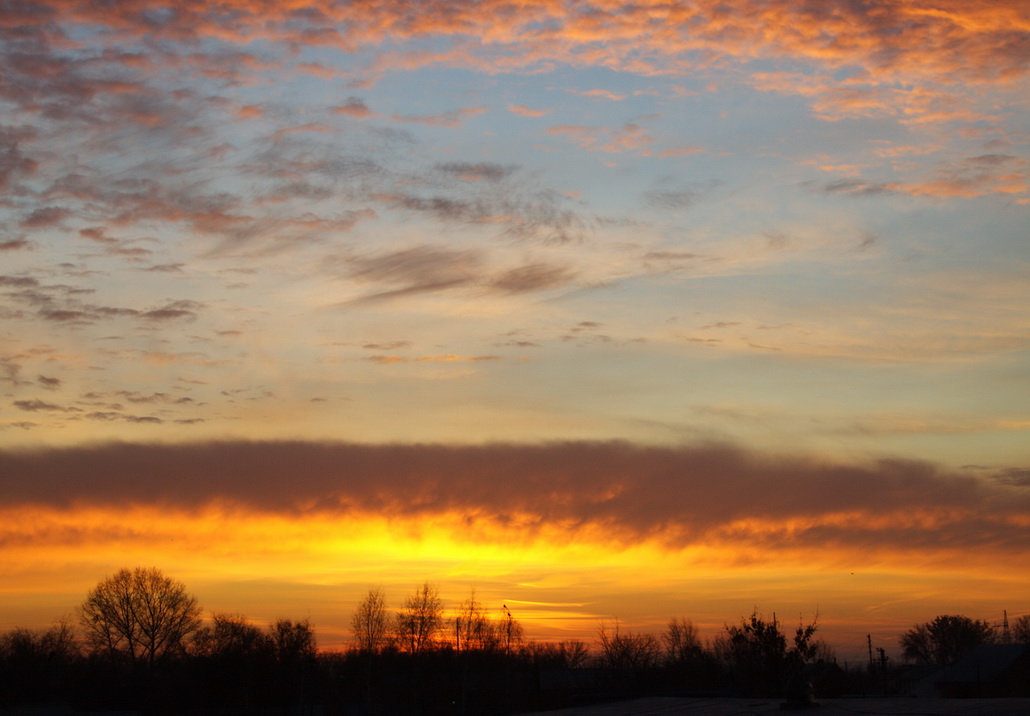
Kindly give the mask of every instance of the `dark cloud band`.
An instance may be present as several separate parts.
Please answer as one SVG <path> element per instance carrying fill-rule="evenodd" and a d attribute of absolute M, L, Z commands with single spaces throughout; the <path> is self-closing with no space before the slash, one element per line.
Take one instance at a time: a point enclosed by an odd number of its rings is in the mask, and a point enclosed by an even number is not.
<path fill-rule="evenodd" d="M 0 492 L 6 505 L 31 504 L 52 506 L 149 504 L 194 510 L 215 502 L 298 516 L 310 512 L 379 514 L 387 517 L 414 518 L 444 514 L 468 514 L 503 526 L 517 523 L 527 533 L 545 527 L 602 529 L 621 542 L 655 538 L 673 547 L 708 541 L 748 541 L 807 548 L 834 545 L 929 549 L 980 548 L 1025 551 L 1030 542 L 1030 495 L 1020 481 L 986 479 L 944 472 L 920 461 L 886 460 L 863 466 L 826 463 L 803 457 L 766 457 L 725 445 L 666 448 L 618 442 L 576 442 L 466 446 L 403 444 L 374 445 L 302 442 L 215 442 L 179 445 L 125 444 L 0 453 Z"/>

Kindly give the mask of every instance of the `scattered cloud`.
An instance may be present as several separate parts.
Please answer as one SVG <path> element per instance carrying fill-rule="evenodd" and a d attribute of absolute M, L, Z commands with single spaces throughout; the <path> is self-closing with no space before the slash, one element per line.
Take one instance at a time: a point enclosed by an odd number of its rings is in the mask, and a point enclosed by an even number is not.
<path fill-rule="evenodd" d="M 189 300 L 173 301 L 159 307 L 143 311 L 132 308 L 97 304 L 81 301 L 78 296 L 92 294 L 95 289 L 81 289 L 62 284 L 41 284 L 36 278 L 1 276 L 0 285 L 15 289 L 5 294 L 12 300 L 34 309 L 36 317 L 49 322 L 71 324 L 89 324 L 113 319 L 136 318 L 149 322 L 195 318 L 202 304 Z"/>
<path fill-rule="evenodd" d="M 603 99 L 613 101 L 622 101 L 626 99 L 626 95 L 617 93 L 602 89 L 594 89 L 591 90 L 576 92 L 580 96 L 599 99 Z"/>
<path fill-rule="evenodd" d="M 384 350 L 389 351 L 411 346 L 411 341 L 401 340 L 403 341 L 393 341 L 382 343 L 367 343 L 360 346 L 364 349 L 369 350 Z"/>
<path fill-rule="evenodd" d="M 483 180 L 496 182 L 508 178 L 516 171 L 518 167 L 487 163 L 476 163 L 453 162 L 436 165 L 436 169 L 445 174 L 467 181 L 476 181 Z"/>
<path fill-rule="evenodd" d="M 73 213 L 64 207 L 49 206 L 33 210 L 27 217 L 20 222 L 20 226 L 24 228 L 35 229 L 46 228 L 59 225 Z"/>
<path fill-rule="evenodd" d="M 708 151 L 703 147 L 688 144 L 685 144 L 660 151 L 657 155 L 660 158 L 670 158 L 690 156 Z"/>
<path fill-rule="evenodd" d="M 347 276 L 360 283 L 373 283 L 383 285 L 391 288 L 364 296 L 361 301 L 380 300 L 473 285 L 476 281 L 483 264 L 481 255 L 479 251 L 420 246 L 409 249 L 383 254 L 350 257 L 346 262 L 348 267 Z"/>
<path fill-rule="evenodd" d="M 564 266 L 535 263 L 506 270 L 495 276 L 489 285 L 494 289 L 506 293 L 522 293 L 550 289 L 568 285 L 574 281 L 576 275 L 574 271 Z"/>
<path fill-rule="evenodd" d="M 440 221 L 476 225 L 496 225 L 500 234 L 517 239 L 533 239 L 548 243 L 565 243 L 582 237 L 586 221 L 575 210 L 569 207 L 569 198 L 554 190 L 538 190 L 528 191 L 520 187 L 510 188 L 502 185 L 487 192 L 475 192 L 474 188 L 467 192 L 455 187 L 450 187 L 451 195 L 430 194 L 384 193 L 375 195 L 374 199 L 394 209 L 431 217 Z M 488 183 L 499 184 L 499 173 Z"/>
<path fill-rule="evenodd" d="M 62 381 L 58 378 L 39 375 L 37 378 L 37 383 L 42 387 L 51 390 L 56 390 L 62 385 Z"/>
<path fill-rule="evenodd" d="M 509 111 L 520 116 L 531 118 L 538 118 L 544 116 L 550 112 L 550 110 L 543 110 L 531 109 L 525 106 L 508 103 L 506 106 Z"/>
<path fill-rule="evenodd" d="M 140 317 L 149 321 L 165 321 L 186 318 L 195 318 L 197 314 L 196 311 L 203 306 L 195 301 L 187 300 L 178 300 L 170 303 L 160 308 L 148 310 L 139 314 Z"/>
<path fill-rule="evenodd" d="M 65 407 L 50 403 L 37 399 L 30 400 L 21 400 L 13 401 L 14 406 L 21 410 L 30 412 L 49 411 L 66 411 Z"/>
<path fill-rule="evenodd" d="M 466 119 L 486 113 L 489 108 L 485 107 L 472 107 L 470 108 L 462 108 L 435 115 L 403 115 L 395 114 L 391 117 L 394 121 L 402 123 L 415 123 L 433 127 L 442 127 L 452 129 L 459 129 Z"/>
<path fill-rule="evenodd" d="M 342 105 L 336 106 L 331 109 L 334 113 L 361 120 L 372 118 L 376 116 L 360 98 L 351 97 Z"/>
<path fill-rule="evenodd" d="M 367 294 L 356 300 L 363 303 L 456 289 L 514 294 L 546 290 L 567 285 L 575 279 L 575 273 L 564 266 L 541 263 L 529 264 L 498 270 L 488 267 L 485 256 L 481 251 L 472 249 L 455 249 L 422 245 L 400 251 L 380 254 L 347 257 L 343 262 L 345 277 L 360 284 L 375 284 L 383 289 Z"/>
<path fill-rule="evenodd" d="M 649 205 L 664 209 L 683 209 L 691 206 L 707 192 L 703 189 L 695 188 L 652 188 L 645 193 L 645 199 Z"/>
<path fill-rule="evenodd" d="M 939 163 L 931 172 L 914 181 L 876 181 L 859 178 L 841 179 L 823 184 L 823 190 L 828 193 L 836 193 L 857 196 L 871 196 L 893 193 L 944 198 L 972 198 L 988 195 L 1030 195 L 1030 160 L 1010 155 L 990 154 Z"/>
<path fill-rule="evenodd" d="M 655 141 L 643 126 L 633 123 L 628 123 L 619 128 L 596 127 L 572 125 L 557 125 L 549 128 L 547 133 L 566 136 L 586 151 L 600 151 L 610 153 L 634 152 L 649 156 L 653 153 L 649 148 Z"/>

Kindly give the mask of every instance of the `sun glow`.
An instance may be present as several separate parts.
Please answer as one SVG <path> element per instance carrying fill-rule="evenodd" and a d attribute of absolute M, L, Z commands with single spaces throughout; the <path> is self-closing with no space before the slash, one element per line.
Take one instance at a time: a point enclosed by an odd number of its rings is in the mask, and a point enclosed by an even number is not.
<path fill-rule="evenodd" d="M 439 584 L 448 606 L 455 606 L 472 591 L 494 611 L 507 602 L 533 639 L 580 638 L 591 641 L 599 621 L 617 618 L 633 629 L 658 629 L 672 615 L 687 615 L 712 633 L 764 601 L 786 613 L 819 611 L 840 634 L 854 637 L 871 607 L 890 624 L 905 624 L 927 611 L 926 601 L 973 600 L 996 605 L 1021 598 L 1030 580 L 982 561 L 954 570 L 944 555 L 931 562 L 895 552 L 878 567 L 865 555 L 863 574 L 848 573 L 863 551 L 844 547 L 821 550 L 760 547 L 763 534 L 793 531 L 798 525 L 753 521 L 736 523 L 709 541 L 671 547 L 667 536 L 619 543 L 603 525 L 542 525 L 530 514 L 501 523 L 487 516 L 450 512 L 416 518 L 367 513 L 271 513 L 214 503 L 195 510 L 147 506 L 7 509 L 0 514 L 4 595 L 12 600 L 46 594 L 40 606 L 9 615 L 10 620 L 44 622 L 69 614 L 96 580 L 124 566 L 155 565 L 188 583 L 210 612 L 243 612 L 261 621 L 292 612 L 312 618 L 326 648 L 339 648 L 347 642 L 349 613 L 370 585 L 382 585 L 396 608 L 415 585 L 427 579 Z M 985 599 L 982 585 L 989 582 L 997 588 Z M 895 595 L 898 603 L 884 607 L 885 595 Z"/>

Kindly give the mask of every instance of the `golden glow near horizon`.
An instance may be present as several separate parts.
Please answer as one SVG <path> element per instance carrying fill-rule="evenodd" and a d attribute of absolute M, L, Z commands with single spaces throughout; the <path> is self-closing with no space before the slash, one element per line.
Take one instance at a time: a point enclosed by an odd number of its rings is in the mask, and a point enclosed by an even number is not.
<path fill-rule="evenodd" d="M 1030 543 L 1030 52 L 1030 6 L 1010 0 L 832 0 L 807 4 L 786 0 L 425 2 L 414 15 L 409 1 L 292 3 L 29 0 L 0 8 L 0 436 L 0 626 L 39 626 L 71 612 L 88 587 L 119 568 L 151 564 L 186 582 L 209 610 L 241 612 L 257 620 L 310 616 L 326 646 L 345 644 L 349 611 L 369 585 L 383 583 L 393 604 L 427 578 L 454 604 L 475 586 L 486 603 L 515 605 L 530 638 L 592 637 L 600 618 L 653 630 L 673 615 L 695 619 L 709 635 L 757 607 L 784 617 L 819 612 L 828 641 L 861 652 L 867 632 L 892 649 L 899 630 L 947 611 L 990 620 L 1030 612 L 1025 564 Z"/>
<path fill-rule="evenodd" d="M 439 584 L 449 611 L 473 590 L 494 613 L 506 602 L 524 625 L 528 638 L 543 640 L 575 638 L 591 641 L 599 623 L 616 619 L 632 630 L 659 631 L 669 617 L 683 615 L 696 621 L 707 639 L 755 607 L 778 612 L 783 619 L 819 617 L 824 636 L 850 658 L 858 658 L 861 634 L 870 632 L 893 648 L 898 626 L 922 620 L 929 603 L 950 611 L 976 608 L 989 615 L 1019 600 L 1030 585 L 1030 579 L 1012 564 L 996 565 L 989 550 L 980 561 L 959 550 L 944 550 L 932 557 L 885 548 L 872 557 L 867 550 L 850 548 L 741 550 L 742 533 L 791 532 L 796 524 L 730 524 L 727 535 L 680 547 L 671 546 L 666 538 L 620 543 L 596 525 L 581 529 L 547 528 L 529 539 L 516 523 L 502 528 L 456 512 L 408 520 L 371 514 L 308 514 L 293 517 L 216 505 L 193 512 L 156 507 L 51 509 L 25 508 L 3 511 L 4 600 L 26 602 L 43 592 L 53 597 L 7 616 L 8 623 L 43 623 L 71 615 L 87 589 L 120 564 L 154 564 L 187 583 L 209 612 L 241 612 L 259 623 L 283 616 L 313 619 L 325 649 L 347 647 L 350 614 L 369 586 L 382 584 L 394 609 L 425 578 Z M 832 518 L 831 522 L 871 520 L 867 515 Z"/>

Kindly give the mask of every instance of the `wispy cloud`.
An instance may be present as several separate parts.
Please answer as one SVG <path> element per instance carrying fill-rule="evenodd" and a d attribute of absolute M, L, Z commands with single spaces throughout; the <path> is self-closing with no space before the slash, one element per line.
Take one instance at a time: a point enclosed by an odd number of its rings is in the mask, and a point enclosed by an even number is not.
<path fill-rule="evenodd" d="M 358 283 L 380 286 L 383 290 L 368 293 L 355 300 L 362 303 L 457 289 L 476 292 L 515 294 L 552 289 L 568 285 L 575 279 L 575 273 L 566 266 L 537 263 L 499 269 L 489 267 L 483 252 L 473 249 L 454 249 L 422 245 L 391 253 L 353 256 L 343 259 L 342 266 L 346 277 Z"/>

